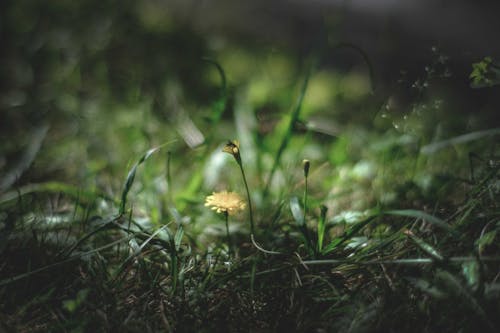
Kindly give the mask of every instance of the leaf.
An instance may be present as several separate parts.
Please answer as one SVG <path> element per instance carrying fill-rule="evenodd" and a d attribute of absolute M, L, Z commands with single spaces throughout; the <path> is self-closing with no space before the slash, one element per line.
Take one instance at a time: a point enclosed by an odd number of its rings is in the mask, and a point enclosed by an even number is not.
<path fill-rule="evenodd" d="M 472 64 L 473 69 L 469 77 L 472 81 L 470 85 L 473 88 L 480 88 L 491 87 L 500 84 L 500 69 L 491 57 L 485 57 L 482 61 Z"/>
<path fill-rule="evenodd" d="M 32 193 L 63 193 L 66 195 L 84 202 L 93 202 L 98 198 L 102 198 L 106 200 L 112 201 L 114 200 L 103 193 L 85 190 L 80 189 L 72 185 L 59 182 L 52 181 L 50 182 L 38 183 L 26 185 L 18 188 L 16 190 L 7 192 L 0 196 L 0 205 L 4 205 L 17 199 L 22 196 Z"/>
<path fill-rule="evenodd" d="M 134 164 L 134 165 L 129 171 L 125 182 L 124 189 L 122 192 L 121 201 L 119 212 L 120 215 L 125 213 L 125 209 L 127 198 L 127 196 L 133 184 L 137 170 L 138 166 L 145 162 L 149 157 L 160 149 L 160 147 L 156 147 L 149 150 L 140 158 L 138 162 Z"/>
<path fill-rule="evenodd" d="M 421 148 L 420 151 L 422 154 L 427 155 L 433 154 L 441 149 L 456 145 L 465 143 L 481 139 L 485 137 L 495 136 L 500 134 L 500 128 L 494 128 L 490 129 L 472 132 L 451 138 L 426 145 Z"/>
<path fill-rule="evenodd" d="M 410 233 L 407 233 L 407 234 L 411 240 L 415 242 L 422 250 L 428 254 L 434 259 L 438 261 L 443 261 L 444 257 L 432 246 L 423 240 Z"/>
<path fill-rule="evenodd" d="M 163 226 L 157 230 L 146 239 L 141 245 L 137 253 L 140 253 L 145 246 L 153 239 L 159 234 L 160 234 L 162 230 L 166 230 L 168 228 L 168 224 Z"/>
<path fill-rule="evenodd" d="M 366 217 L 371 215 L 371 212 L 351 211 L 344 211 L 335 216 L 332 222 L 335 224 L 343 223 L 350 224 L 354 224 L 359 222 L 365 219 Z"/>
<path fill-rule="evenodd" d="M 177 226 L 180 226 L 182 222 L 182 217 L 178 210 L 173 206 L 170 206 L 168 209 L 170 213 L 174 219 L 176 223 Z"/>
<path fill-rule="evenodd" d="M 310 232 L 306 224 L 304 214 L 301 208 L 298 197 L 294 196 L 290 199 L 290 206 L 292 214 L 301 233 L 304 239 L 304 243 L 308 251 L 311 256 L 316 250 L 318 245 L 314 245 Z"/>
<path fill-rule="evenodd" d="M 303 82 L 301 86 L 300 92 L 294 107 L 291 113 L 289 118 L 289 122 L 285 132 L 283 136 L 279 147 L 275 155 L 273 164 L 271 170 L 267 179 L 263 194 L 263 197 L 266 198 L 274 175 L 280 163 L 282 155 L 288 146 L 293 134 L 293 130 L 295 125 L 300 118 L 300 112 L 302 108 L 304 97 L 305 97 L 310 78 L 315 67 L 316 63 L 316 59 L 312 59 L 309 65 Z"/>
<path fill-rule="evenodd" d="M 226 107 L 227 97 L 227 81 L 224 69 L 222 67 L 218 62 L 212 59 L 206 57 L 202 59 L 215 67 L 219 75 L 221 80 L 220 95 L 218 99 L 212 104 L 212 112 L 210 118 L 211 122 L 214 124 L 218 123 Z"/>
<path fill-rule="evenodd" d="M 422 211 L 408 209 L 410 210 L 395 210 L 385 211 L 381 214 L 388 215 L 403 216 L 416 218 L 417 219 L 421 219 L 449 232 L 456 235 L 456 231 L 452 229 L 450 225 L 449 225 L 444 221 L 436 217 Z"/>
<path fill-rule="evenodd" d="M 323 247 L 323 241 L 325 232 L 326 224 L 326 218 L 327 208 L 325 205 L 321 205 L 320 210 L 321 208 L 321 213 L 320 218 L 318 222 L 318 231 L 317 229 L 318 242 L 317 247 L 318 245 L 318 250 L 320 253 Z"/>
<path fill-rule="evenodd" d="M 368 238 L 364 236 L 359 236 L 361 237 L 355 237 L 351 238 L 349 242 L 346 246 L 346 249 L 352 249 L 354 250 L 361 247 L 365 247 L 368 243 L 369 239 Z"/>
<path fill-rule="evenodd" d="M 179 250 L 184 233 L 182 226 L 180 226 L 177 230 L 176 235 L 175 233 L 175 238 L 174 242 L 176 251 L 180 251 Z"/>
<path fill-rule="evenodd" d="M 304 226 L 305 222 L 304 218 L 304 214 L 300 205 L 300 204 L 299 200 L 297 196 L 293 196 L 290 200 L 290 207 L 293 217 L 295 220 L 297 225 L 300 227 Z"/>
<path fill-rule="evenodd" d="M 464 262 L 461 264 L 462 268 L 462 273 L 465 278 L 468 285 L 473 291 L 477 291 L 480 287 L 482 284 L 481 274 L 480 270 L 480 266 L 479 261 L 476 260 L 472 261 L 468 261 Z"/>
<path fill-rule="evenodd" d="M 28 145 L 20 158 L 10 170 L 0 177 L 0 193 L 1 193 L 10 188 L 22 175 L 30 166 L 33 162 L 40 149 L 48 131 L 49 127 L 48 125 L 43 125 L 35 130 Z"/>
<path fill-rule="evenodd" d="M 172 236 L 168 228 L 163 228 L 162 227 L 161 232 L 158 233 L 158 237 L 164 241 L 168 243 L 171 243 L 172 239 Z"/>
<path fill-rule="evenodd" d="M 351 238 L 362 229 L 376 218 L 379 215 L 373 215 L 362 221 L 355 224 L 349 229 L 345 232 L 343 236 L 335 239 L 326 247 L 322 250 L 322 254 L 326 254 L 332 251 L 349 239 Z"/>
<path fill-rule="evenodd" d="M 475 243 L 478 248 L 479 254 L 483 253 L 484 249 L 488 246 L 492 244 L 496 238 L 497 230 L 493 230 L 489 232 L 488 232 L 483 235 L 478 239 L 477 239 Z"/>
<path fill-rule="evenodd" d="M 72 313 L 76 311 L 87 298 L 87 297 L 89 293 L 89 289 L 87 289 L 89 288 L 83 289 L 78 292 L 75 299 L 63 301 L 63 306 L 68 312 Z"/>

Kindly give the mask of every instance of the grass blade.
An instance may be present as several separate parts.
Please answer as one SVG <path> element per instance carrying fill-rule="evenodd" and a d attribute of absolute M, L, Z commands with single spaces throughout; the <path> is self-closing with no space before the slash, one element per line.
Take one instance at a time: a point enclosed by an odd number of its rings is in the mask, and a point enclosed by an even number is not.
<path fill-rule="evenodd" d="M 407 209 L 409 210 L 391 210 L 382 212 L 383 215 L 390 215 L 410 217 L 423 220 L 432 224 L 455 235 L 456 235 L 456 231 L 451 228 L 451 226 L 441 219 L 429 214 L 419 210 Z"/>
<path fill-rule="evenodd" d="M 414 242 L 425 252 L 431 256 L 435 260 L 440 262 L 444 260 L 444 257 L 432 246 L 420 238 L 417 237 L 410 232 L 406 232 L 407 236 Z"/>
<path fill-rule="evenodd" d="M 115 203 L 114 199 L 101 192 L 84 190 L 72 185 L 54 181 L 41 183 L 31 184 L 20 187 L 15 190 L 7 192 L 0 196 L 0 206 L 6 205 L 16 200 L 21 196 L 27 195 L 33 193 L 61 193 L 84 202 L 94 202 L 98 197 Z"/>
<path fill-rule="evenodd" d="M 297 196 L 293 196 L 290 200 L 290 207 L 292 214 L 293 217 L 297 225 L 297 226 L 302 227 L 305 223 L 304 216 L 299 200 Z"/>
<path fill-rule="evenodd" d="M 138 166 L 145 162 L 149 157 L 160 149 L 160 147 L 156 147 L 149 150 L 140 158 L 138 162 L 137 161 L 129 171 L 125 182 L 124 189 L 122 192 L 120 208 L 119 209 L 119 215 L 121 215 L 125 213 L 125 209 L 127 198 L 127 196 L 133 184 L 137 170 Z"/>
<path fill-rule="evenodd" d="M 49 127 L 47 124 L 36 129 L 33 134 L 28 146 L 23 153 L 21 157 L 13 167 L 5 174 L 0 179 L 0 193 L 1 193 L 10 188 L 21 176 L 30 166 L 33 162 L 41 147 L 44 139 L 48 131 Z"/>
<path fill-rule="evenodd" d="M 218 62 L 212 59 L 208 58 L 203 58 L 203 60 L 214 66 L 216 68 L 221 79 L 221 87 L 220 96 L 215 102 L 212 107 L 212 113 L 210 117 L 210 121 L 214 124 L 218 123 L 226 107 L 227 95 L 227 81 L 224 69 L 222 67 Z"/>
<path fill-rule="evenodd" d="M 477 131 L 458 136 L 453 138 L 433 143 L 422 147 L 420 151 L 425 155 L 429 155 L 447 147 L 472 141 L 481 139 L 485 137 L 500 135 L 500 128 L 490 129 L 481 131 Z"/>
<path fill-rule="evenodd" d="M 179 251 L 182 239 L 184 234 L 184 231 L 181 225 L 177 230 L 177 231 L 174 237 L 175 250 L 178 251 Z"/>
<path fill-rule="evenodd" d="M 375 216 L 371 216 L 364 220 L 353 225 L 350 229 L 345 232 L 343 236 L 335 239 L 326 247 L 323 249 L 322 254 L 327 254 L 331 252 L 337 248 L 339 246 L 352 237 L 367 225 L 373 221 L 379 215 L 373 215 Z"/>
<path fill-rule="evenodd" d="M 318 224 L 318 228 L 317 232 L 318 242 L 317 246 L 318 248 L 318 252 L 321 252 L 323 247 L 323 243 L 326 225 L 326 219 L 327 207 L 323 205 L 321 205 L 320 210 L 321 208 L 320 220 L 319 218 Z"/>

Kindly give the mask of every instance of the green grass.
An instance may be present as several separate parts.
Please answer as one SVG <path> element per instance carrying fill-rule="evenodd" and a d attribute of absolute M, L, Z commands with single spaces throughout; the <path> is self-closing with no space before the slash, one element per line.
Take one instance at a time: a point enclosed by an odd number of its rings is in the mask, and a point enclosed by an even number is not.
<path fill-rule="evenodd" d="M 194 119 L 205 135 L 204 144 L 190 149 L 174 131 L 165 131 L 146 102 L 105 115 L 109 122 L 92 124 L 72 140 L 90 144 L 86 162 L 67 161 L 69 180 L 54 180 L 11 186 L 0 197 L 0 329 L 24 332 L 69 331 L 281 332 L 285 330 L 303 332 L 447 332 L 498 331 L 500 305 L 499 190 L 498 129 L 453 134 L 440 141 L 428 134 L 439 130 L 425 117 L 434 115 L 410 116 L 403 131 L 381 121 L 370 94 L 364 97 L 373 118 L 368 125 L 345 123 L 344 130 L 334 137 L 296 126 L 326 112 L 307 102 L 308 84 L 316 80 L 314 67 L 297 79 L 297 102 L 284 105 L 291 99 L 271 95 L 279 113 L 271 131 L 264 131 L 258 122 L 256 109 L 263 105 L 253 105 L 229 84 L 222 66 L 212 60 L 207 61 L 221 81 L 220 91 L 204 111 L 207 116 Z M 247 211 L 231 217 L 228 223 L 204 206 L 205 196 L 219 190 L 231 190 L 246 195 Z M 50 145 L 38 157 L 43 167 L 64 148 Z M 232 157 L 222 151 L 228 139 L 240 140 L 238 151 Z"/>

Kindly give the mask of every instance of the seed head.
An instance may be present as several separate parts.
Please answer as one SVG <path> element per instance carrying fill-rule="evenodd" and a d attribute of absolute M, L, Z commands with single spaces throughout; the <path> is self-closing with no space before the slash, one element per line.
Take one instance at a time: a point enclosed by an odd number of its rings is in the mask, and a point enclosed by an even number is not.
<path fill-rule="evenodd" d="M 310 165 L 310 161 L 306 159 L 304 159 L 302 163 L 303 163 L 304 175 L 307 179 L 309 173 Z"/>

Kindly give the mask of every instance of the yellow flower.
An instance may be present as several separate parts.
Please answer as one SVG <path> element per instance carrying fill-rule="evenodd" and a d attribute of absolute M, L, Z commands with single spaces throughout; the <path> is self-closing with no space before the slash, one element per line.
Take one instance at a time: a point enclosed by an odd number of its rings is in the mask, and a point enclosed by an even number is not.
<path fill-rule="evenodd" d="M 210 207 L 218 213 L 225 212 L 231 214 L 239 211 L 245 208 L 246 204 L 243 200 L 238 194 L 234 192 L 223 191 L 221 192 L 213 192 L 212 195 L 206 197 L 205 206 Z"/>

